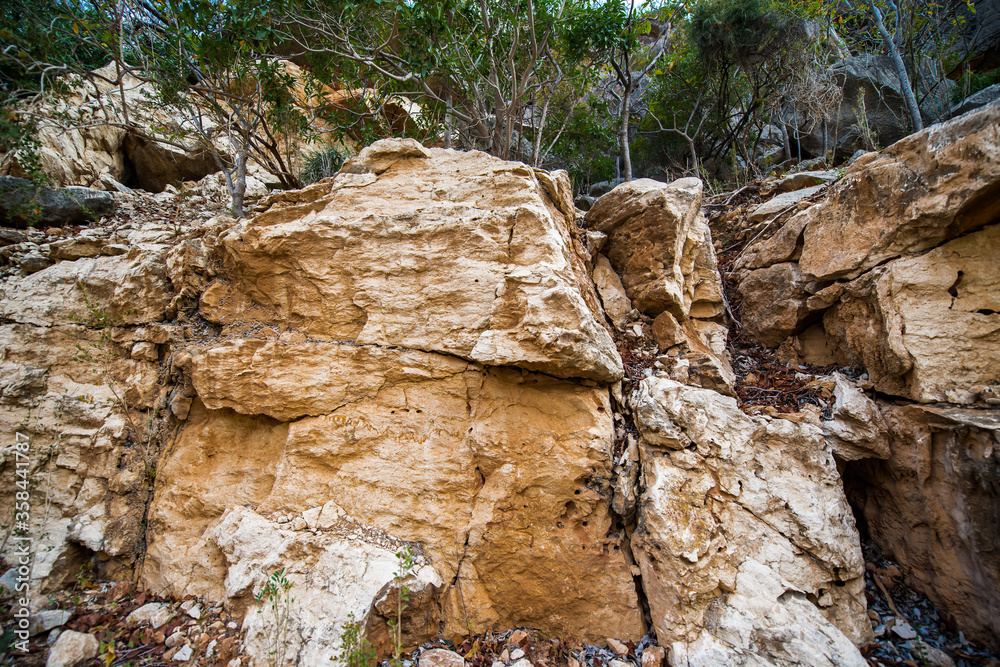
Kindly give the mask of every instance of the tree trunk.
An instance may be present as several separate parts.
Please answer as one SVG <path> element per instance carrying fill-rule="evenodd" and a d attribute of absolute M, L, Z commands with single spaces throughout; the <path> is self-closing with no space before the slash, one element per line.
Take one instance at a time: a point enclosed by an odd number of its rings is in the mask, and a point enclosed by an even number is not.
<path fill-rule="evenodd" d="M 632 92 L 632 83 L 630 80 L 626 85 L 623 91 L 620 112 L 619 142 L 623 173 L 622 176 L 626 182 L 632 181 L 632 170 L 629 141 L 630 99 Z"/>
<path fill-rule="evenodd" d="M 241 220 L 244 216 L 243 205 L 246 188 L 247 156 L 247 151 L 244 145 L 237 150 L 235 176 L 232 193 L 232 212 L 234 217 Z"/>
<path fill-rule="evenodd" d="M 878 31 L 885 43 L 899 79 L 902 93 L 910 115 L 914 132 L 922 130 L 923 124 L 919 108 L 912 90 L 910 80 L 900 53 L 895 43 L 885 27 L 881 13 L 873 0 L 869 0 L 869 6 L 872 11 Z"/>

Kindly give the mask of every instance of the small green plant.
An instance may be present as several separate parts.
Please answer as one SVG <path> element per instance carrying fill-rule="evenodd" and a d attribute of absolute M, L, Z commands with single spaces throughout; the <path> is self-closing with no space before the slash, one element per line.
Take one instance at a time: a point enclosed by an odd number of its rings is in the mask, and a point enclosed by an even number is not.
<path fill-rule="evenodd" d="M 406 545 L 396 552 L 398 567 L 394 580 L 398 588 L 398 594 L 396 618 L 387 621 L 393 645 L 393 657 L 390 661 L 391 667 L 402 667 L 402 631 L 401 626 L 402 616 L 407 607 L 411 590 L 403 583 L 413 572 L 415 568 L 416 557 L 410 546 Z"/>
<path fill-rule="evenodd" d="M 257 614 L 262 614 L 265 607 L 271 609 L 272 623 L 265 629 L 265 640 L 267 647 L 268 664 L 273 667 L 285 664 L 285 655 L 290 627 L 290 616 L 291 606 L 294 601 L 290 592 L 292 585 L 291 581 L 287 578 L 285 568 L 281 568 L 270 575 L 255 597 L 256 602 L 261 605 L 257 610 Z"/>
<path fill-rule="evenodd" d="M 311 184 L 336 174 L 343 164 L 345 159 L 340 150 L 332 146 L 328 146 L 311 152 L 304 159 L 305 164 L 300 174 L 300 179 L 303 185 Z"/>
<path fill-rule="evenodd" d="M 339 661 L 346 667 L 369 667 L 376 662 L 376 654 L 370 643 L 363 635 L 361 622 L 356 620 L 353 613 L 348 613 L 348 621 L 343 625 L 342 640 L 342 650 L 330 659 Z"/>

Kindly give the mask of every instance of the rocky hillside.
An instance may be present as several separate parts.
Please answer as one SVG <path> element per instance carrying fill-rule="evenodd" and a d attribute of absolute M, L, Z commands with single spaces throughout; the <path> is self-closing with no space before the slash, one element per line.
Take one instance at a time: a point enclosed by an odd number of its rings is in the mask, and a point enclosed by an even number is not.
<path fill-rule="evenodd" d="M 332 179 L 263 198 L 249 219 L 227 218 L 213 178 L 159 194 L 118 193 L 118 213 L 88 228 L 2 230 L 0 404 L 6 573 L 1 582 L 33 625 L 30 664 L 120 664 L 325 665 L 358 663 L 360 634 L 382 658 L 431 640 L 465 639 L 468 660 L 510 628 L 533 627 L 575 646 L 608 642 L 618 661 L 644 666 L 863 666 L 886 627 L 907 642 L 907 655 L 945 660 L 927 621 L 867 593 L 862 533 L 900 563 L 896 573 L 930 598 L 943 619 L 985 649 L 1000 650 L 1000 312 L 997 222 L 1000 218 L 1000 105 L 994 104 L 858 159 L 844 174 L 793 176 L 766 186 L 780 197 L 705 201 L 700 180 L 626 182 L 599 199 L 585 215 L 575 209 L 568 177 L 477 153 L 424 147 L 412 140 L 382 140 L 366 148 Z M 606 664 L 600 655 L 560 648 L 546 658 L 525 654 L 529 636 L 505 635 L 501 664 Z M 50 605 L 69 606 L 64 590 L 90 591 L 96 573 L 109 606 L 53 615 Z M 420 665 L 465 665 L 461 654 L 424 651 Z M 744 242 L 714 244 L 706 210 L 718 232 L 739 228 Z"/>

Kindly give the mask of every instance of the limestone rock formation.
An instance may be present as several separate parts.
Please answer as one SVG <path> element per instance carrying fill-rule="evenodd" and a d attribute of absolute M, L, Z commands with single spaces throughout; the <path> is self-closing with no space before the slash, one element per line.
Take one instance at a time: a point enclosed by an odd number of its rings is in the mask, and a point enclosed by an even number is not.
<path fill-rule="evenodd" d="M 604 247 L 608 256 L 597 258 L 593 273 L 610 320 L 620 331 L 624 330 L 631 305 L 652 319 L 651 333 L 661 351 L 674 357 L 674 377 L 683 381 L 697 379 L 695 383 L 732 394 L 734 377 L 725 348 L 726 328 L 721 324 L 725 305 L 710 231 L 700 210 L 703 186 L 699 179 L 681 179 L 667 185 L 647 178 L 619 185 L 601 197 L 587 213 L 585 221 L 590 228 L 608 237 Z M 620 282 L 608 277 L 613 272 L 620 274 Z M 619 284 L 625 294 L 617 294 Z"/>
<path fill-rule="evenodd" d="M 1000 104 L 992 104 L 974 113 L 925 130 L 855 163 L 821 202 L 793 216 L 773 238 L 748 249 L 736 264 L 737 291 L 744 300 L 743 322 L 748 332 L 764 345 L 774 347 L 822 320 L 822 357 L 833 356 L 839 363 L 864 367 L 880 391 L 923 402 L 942 401 L 969 404 L 977 399 L 972 387 L 1000 382 L 996 369 L 1000 354 L 1000 306 L 995 297 L 1000 275 L 996 262 L 999 210 L 995 194 L 1000 184 Z"/>
<path fill-rule="evenodd" d="M 441 623 L 451 631 L 528 624 L 582 637 L 643 634 L 633 579 L 609 510 L 611 414 L 608 392 L 593 381 L 616 381 L 623 371 L 583 260 L 566 179 L 480 154 L 427 149 L 414 142 L 385 140 L 368 147 L 333 180 L 272 198 L 268 211 L 219 235 L 214 256 L 221 260 L 217 274 L 197 300 L 201 314 L 221 327 L 221 338 L 190 346 L 174 356 L 174 367 L 190 379 L 188 414 L 175 448 L 158 476 L 159 491 L 150 511 L 151 539 L 146 564 L 147 583 L 158 589 L 235 599 L 254 588 L 279 556 L 302 586 L 318 581 L 315 568 L 331 567 L 327 580 L 350 580 L 355 574 L 298 554 L 335 547 L 310 527 L 312 513 L 336 511 L 339 526 L 350 524 L 378 561 L 378 539 L 419 545 L 432 575 L 422 614 L 428 619 L 411 637 L 433 636 Z M 293 612 L 304 628 L 323 608 L 331 625 L 303 644 L 299 656 L 332 655 L 347 611 L 373 622 L 376 593 L 392 578 L 390 566 L 349 604 L 307 594 L 318 609 Z M 275 537 L 246 545 L 244 523 Z M 255 509 L 253 516 L 233 514 L 246 503 Z"/>
<path fill-rule="evenodd" d="M 872 634 L 864 613 L 863 563 L 853 517 L 842 489 L 830 446 L 826 443 L 817 418 L 801 422 L 745 416 L 734 399 L 654 376 L 641 382 L 631 401 L 642 442 L 643 490 L 632 548 L 640 565 L 657 635 L 661 642 L 694 642 L 696 652 L 700 641 L 721 641 L 734 664 L 737 655 L 765 644 L 775 664 L 865 664 L 852 643 L 863 644 Z M 797 644 L 809 644 L 814 637 L 823 637 L 814 655 L 795 653 Z M 704 630 L 714 638 L 699 640 Z"/>
<path fill-rule="evenodd" d="M 636 308 L 654 317 L 667 309 L 679 319 L 690 317 L 706 319 L 722 313 L 722 296 L 714 252 L 709 239 L 711 234 L 701 213 L 702 185 L 700 179 L 681 179 L 669 185 L 647 179 L 641 179 L 620 185 L 599 199 L 586 215 L 587 226 L 608 235 L 608 259 L 621 277 L 627 293 Z"/>
<path fill-rule="evenodd" d="M 994 533 L 996 427 L 984 412 L 878 405 L 844 374 L 824 377 L 834 398 L 826 415 L 811 407 L 789 419 L 745 415 L 737 406 L 726 348 L 726 307 L 697 181 L 624 183 L 597 201 L 580 230 L 567 177 L 487 156 L 425 147 L 411 140 L 385 140 L 364 150 L 337 175 L 303 190 L 271 194 L 251 220 L 195 216 L 47 240 L 31 229 L 2 237 L 0 279 L 0 428 L 30 442 L 33 475 L 42 481 L 49 513 L 32 518 L 45 543 L 32 573 L 41 590 L 58 586 L 93 554 L 111 576 L 130 574 L 142 556 L 141 585 L 160 592 L 218 600 L 242 622 L 246 648 L 263 663 L 270 617 L 257 598 L 271 575 L 282 568 L 293 588 L 288 663 L 327 664 L 343 647 L 344 626 L 352 614 L 367 638 L 385 654 L 401 582 L 412 592 L 402 629 L 406 641 L 527 625 L 579 640 L 638 639 L 647 632 L 642 601 L 673 665 L 865 665 L 857 647 L 870 640 L 859 538 L 838 470 L 845 467 L 855 499 L 920 582 L 940 581 L 939 600 L 980 636 L 997 630 L 967 617 L 996 605 L 989 590 L 959 602 L 960 593 L 995 583 Z M 803 240 L 820 217 L 795 216 L 776 247 L 746 253 L 743 303 L 794 303 L 784 317 L 759 318 L 759 333 L 785 343 L 809 324 L 832 354 L 864 358 L 861 329 L 878 325 L 891 339 L 870 362 L 871 385 L 906 396 L 982 401 L 994 396 L 987 363 L 992 357 L 995 224 L 837 281 L 805 273 Z M 977 343 L 942 359 L 930 348 L 946 327 L 976 333 Z M 929 480 L 953 500 L 938 513 L 912 489 Z M 925 526 L 934 535 L 900 546 L 898 536 Z M 939 565 L 926 562 L 938 544 L 955 545 Z M 9 472 L 16 443 L 4 441 L 0 466 Z M 32 252 L 46 260 L 34 272 L 23 268 Z M 396 554 L 413 553 L 412 569 Z"/>
<path fill-rule="evenodd" d="M 848 493 L 864 515 L 868 532 L 882 548 L 900 562 L 907 577 L 952 617 L 967 635 L 1000 651 L 1000 473 L 1000 411 L 949 407 L 881 405 L 891 436 L 892 456 L 883 461 L 871 460 L 852 463 L 845 474 Z"/>
<path fill-rule="evenodd" d="M 622 377 L 621 362 L 610 336 L 598 318 L 600 304 L 585 267 L 573 223 L 575 216 L 566 174 L 550 176 L 518 164 L 497 161 L 482 153 L 434 153 L 434 159 L 413 154 L 413 145 L 385 140 L 370 147 L 332 182 L 305 189 L 296 202 L 278 200 L 264 213 L 228 233 L 220 242 L 227 276 L 210 285 L 203 298 L 205 318 L 231 329 L 249 321 L 294 328 L 313 338 L 442 352 L 489 365 L 512 365 L 561 377 L 582 377 L 611 382 Z M 379 175 L 374 174 L 393 162 L 395 167 Z"/>
<path fill-rule="evenodd" d="M 856 368 L 868 387 L 901 401 L 876 405 L 842 377 L 832 377 L 835 398 L 831 418 L 821 422 L 827 442 L 844 466 L 851 499 L 874 542 L 899 561 L 906 575 L 948 613 L 968 636 L 996 648 L 1000 634 L 991 619 L 996 616 L 997 479 L 995 394 L 1000 383 L 1000 246 L 1000 102 L 905 138 L 882 152 L 862 155 L 818 203 L 790 218 L 777 233 L 747 249 L 734 266 L 734 280 L 743 304 L 741 315 L 746 332 L 793 363 L 835 363 Z"/>

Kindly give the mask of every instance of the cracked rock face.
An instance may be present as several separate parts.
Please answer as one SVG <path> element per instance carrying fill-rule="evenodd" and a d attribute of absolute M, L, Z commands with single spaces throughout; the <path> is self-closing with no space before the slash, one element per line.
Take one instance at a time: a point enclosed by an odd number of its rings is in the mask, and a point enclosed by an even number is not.
<path fill-rule="evenodd" d="M 865 665 L 853 644 L 865 644 L 872 636 L 865 612 L 862 555 L 851 509 L 847 504 L 830 446 L 825 442 L 819 420 L 798 422 L 747 416 L 738 409 L 735 399 L 656 376 L 643 380 L 630 399 L 641 438 L 643 489 L 632 547 L 641 570 L 659 642 L 675 642 L 690 664 Z M 706 663 L 703 654 L 725 656 Z"/>
<path fill-rule="evenodd" d="M 722 313 L 723 305 L 720 280 L 709 228 L 700 210 L 704 185 L 698 178 L 686 178 L 667 184 L 647 179 L 641 179 L 620 185 L 597 201 L 586 217 L 587 226 L 608 235 L 608 259 L 621 276 L 626 291 L 636 308 L 654 317 L 666 310 L 682 321 L 689 317 L 709 319 Z"/>
<path fill-rule="evenodd" d="M 515 366 L 560 377 L 615 381 L 622 376 L 621 361 L 601 316 L 600 305 L 582 257 L 566 173 L 550 174 L 482 154 L 414 148 L 404 141 L 383 140 L 350 163 L 350 171 L 293 195 L 281 193 L 269 211 L 230 231 L 220 240 L 225 272 L 203 296 L 204 316 L 235 332 L 243 322 L 280 323 L 317 339 L 439 352 L 490 365 Z"/>
<path fill-rule="evenodd" d="M 577 240 L 567 178 L 479 154 L 424 148 L 415 142 L 386 140 L 367 148 L 334 179 L 296 193 L 275 194 L 268 211 L 218 236 L 218 272 L 197 299 L 201 315 L 221 329 L 221 336 L 188 346 L 174 361 L 189 379 L 190 408 L 175 445 L 162 467 L 150 516 L 151 536 L 144 574 L 148 586 L 178 594 L 198 593 L 244 605 L 269 568 L 283 565 L 331 619 L 299 648 L 300 656 L 333 655 L 345 615 L 352 611 L 378 637 L 381 609 L 377 593 L 393 577 L 380 576 L 350 604 L 324 602 L 321 579 L 347 591 L 354 570 L 318 564 L 317 554 L 333 549 L 329 532 L 354 526 L 359 558 L 388 541 L 414 543 L 426 557 L 427 582 L 418 613 L 426 621 L 406 630 L 411 638 L 528 625 L 579 638 L 638 637 L 645 633 L 632 572 L 609 508 L 612 415 L 607 388 L 594 381 L 615 381 L 623 372 Z M 305 603 L 292 613 L 300 627 L 311 627 L 313 610 Z M 255 524 L 275 539 L 245 546 Z M 323 512 L 339 517 L 325 526 L 316 523 Z M 197 281 L 177 279 L 196 290 Z"/>
<path fill-rule="evenodd" d="M 938 605 L 953 615 L 966 635 L 1000 651 L 1000 448 L 1000 410 L 976 410 L 956 407 L 882 404 L 894 455 L 883 461 L 859 461 L 849 464 L 844 480 L 853 503 L 861 509 L 871 535 L 883 550 L 899 560 L 908 578 Z"/>

